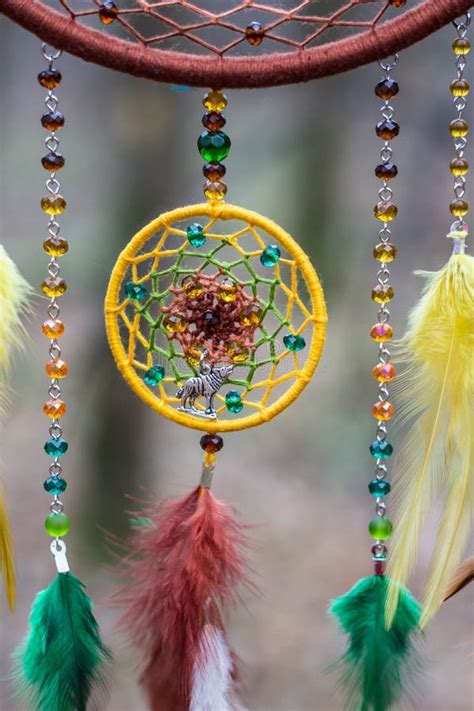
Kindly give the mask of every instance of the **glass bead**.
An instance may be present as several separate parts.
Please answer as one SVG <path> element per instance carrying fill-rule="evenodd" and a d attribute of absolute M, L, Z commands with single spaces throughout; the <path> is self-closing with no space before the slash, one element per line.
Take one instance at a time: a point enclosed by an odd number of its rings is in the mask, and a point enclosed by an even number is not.
<path fill-rule="evenodd" d="M 203 450 L 208 453 L 215 453 L 219 451 L 223 448 L 223 441 L 222 437 L 216 434 L 206 434 L 201 437 L 200 441 L 200 445 Z"/>
<path fill-rule="evenodd" d="M 391 140 L 399 135 L 400 127 L 398 123 L 389 119 L 385 119 L 376 124 L 376 133 L 378 137 L 384 140 Z"/>
<path fill-rule="evenodd" d="M 64 333 L 65 328 L 64 324 L 61 320 L 57 319 L 49 319 L 42 323 L 42 334 L 51 339 L 56 339 L 61 337 Z"/>
<path fill-rule="evenodd" d="M 144 382 L 148 385 L 152 387 L 156 387 L 163 379 L 165 374 L 165 370 L 163 366 L 159 365 L 156 365 L 146 371 L 144 375 Z"/>
<path fill-rule="evenodd" d="M 384 560 L 387 558 L 388 552 L 386 546 L 380 544 L 376 545 L 375 545 L 371 548 L 371 552 L 374 560 Z"/>
<path fill-rule="evenodd" d="M 108 25 L 112 23 L 116 18 L 118 14 L 118 10 L 117 6 L 114 1 L 109 0 L 105 0 L 100 4 L 99 15 L 99 19 L 104 25 Z"/>
<path fill-rule="evenodd" d="M 393 446 L 388 442 L 384 440 L 374 440 L 369 448 L 372 456 L 377 459 L 386 459 L 392 456 L 393 452 Z"/>
<path fill-rule="evenodd" d="M 42 198 L 41 203 L 41 207 L 43 211 L 47 214 L 52 215 L 57 215 L 63 213 L 67 205 L 66 201 L 60 194 L 55 196 L 46 196 Z"/>
<path fill-rule="evenodd" d="M 187 353 L 186 358 L 189 364 L 195 367 L 199 366 L 201 362 L 202 349 L 200 344 L 196 342 L 192 342 L 190 346 Z"/>
<path fill-rule="evenodd" d="M 385 565 L 383 560 L 375 560 L 374 563 L 374 575 L 376 576 L 383 577 L 384 575 Z"/>
<path fill-rule="evenodd" d="M 211 310 L 207 310 L 209 311 L 204 312 L 203 316 L 202 316 L 204 323 L 207 328 L 213 328 L 217 327 L 220 323 L 219 318 L 215 311 Z"/>
<path fill-rule="evenodd" d="M 396 177 L 398 173 L 398 169 L 397 166 L 390 162 L 377 165 L 375 169 L 375 173 L 376 177 L 382 180 L 390 181 Z"/>
<path fill-rule="evenodd" d="M 465 38 L 458 38 L 453 41 L 452 46 L 453 52 L 457 55 L 466 55 L 470 52 L 471 44 L 469 40 Z"/>
<path fill-rule="evenodd" d="M 371 338 L 376 342 L 385 342 L 391 340 L 393 336 L 393 328 L 389 324 L 385 323 L 377 323 L 372 326 L 370 333 Z"/>
<path fill-rule="evenodd" d="M 301 335 L 295 334 L 288 334 L 283 337 L 283 343 L 287 349 L 293 352 L 298 352 L 304 349 L 306 344 L 304 339 Z"/>
<path fill-rule="evenodd" d="M 369 482 L 368 489 L 370 494 L 377 498 L 382 498 L 390 493 L 391 489 L 391 484 L 387 480 L 381 479 L 375 479 Z"/>
<path fill-rule="evenodd" d="M 452 137 L 465 137 L 468 133 L 469 127 L 467 122 L 463 119 L 456 119 L 450 122 L 449 127 L 450 133 Z"/>
<path fill-rule="evenodd" d="M 394 98 L 399 92 L 399 86 L 397 82 L 389 78 L 387 78 L 377 83 L 374 89 L 376 96 L 384 100 L 388 100 Z"/>
<path fill-rule="evenodd" d="M 189 275 L 184 277 L 181 283 L 181 286 L 188 297 L 192 299 L 199 297 L 204 291 L 202 284 L 193 275 Z"/>
<path fill-rule="evenodd" d="M 67 483 L 62 477 L 56 476 L 55 477 L 51 476 L 44 482 L 43 486 L 46 492 L 52 495 L 59 495 L 65 492 L 67 487 Z"/>
<path fill-rule="evenodd" d="M 257 21 L 253 21 L 248 24 L 245 31 L 245 36 L 248 43 L 253 46 L 258 46 L 262 43 L 265 36 L 265 31 L 261 23 Z"/>
<path fill-rule="evenodd" d="M 240 320 L 241 324 L 245 326 L 253 326 L 257 325 L 261 322 L 263 313 L 261 308 L 256 303 L 251 305 L 244 308 L 241 313 Z"/>
<path fill-rule="evenodd" d="M 138 284 L 132 281 L 125 283 L 124 290 L 126 297 L 134 301 L 141 301 L 147 297 L 148 291 L 146 287 L 142 284 Z"/>
<path fill-rule="evenodd" d="M 395 369 L 393 365 L 389 363 L 379 363 L 373 368 L 372 373 L 373 377 L 379 382 L 385 383 L 391 381 L 395 377 L 396 373 Z"/>
<path fill-rule="evenodd" d="M 245 362 L 248 358 L 250 353 L 248 348 L 235 341 L 230 341 L 228 344 L 226 349 L 227 353 L 232 359 L 234 363 L 241 363 Z"/>
<path fill-rule="evenodd" d="M 69 246 L 67 240 L 61 237 L 51 237 L 43 243 L 43 248 L 46 253 L 51 256 L 62 256 L 68 252 Z"/>
<path fill-rule="evenodd" d="M 260 261 L 264 267 L 271 267 L 275 266 L 278 262 L 281 256 L 281 252 L 280 248 L 276 245 L 270 245 L 263 250 L 260 256 Z"/>
<path fill-rule="evenodd" d="M 453 216 L 458 217 L 463 217 L 467 214 L 469 209 L 468 204 L 465 200 L 460 199 L 456 199 L 451 202 L 449 206 L 450 211 Z"/>
<path fill-rule="evenodd" d="M 214 90 L 205 94 L 202 102 L 205 109 L 210 112 L 212 111 L 221 112 L 226 108 L 228 102 L 226 97 L 221 91 Z"/>
<path fill-rule="evenodd" d="M 469 170 L 469 164 L 467 160 L 458 158 L 454 158 L 450 163 L 450 169 L 451 173 L 455 176 L 462 176 L 466 175 Z"/>
<path fill-rule="evenodd" d="M 372 413 L 375 418 L 380 421 L 388 421 L 393 417 L 394 411 L 393 405 L 387 400 L 382 400 L 374 404 L 372 408 Z"/>
<path fill-rule="evenodd" d="M 217 131 L 223 128 L 226 124 L 226 120 L 222 113 L 216 111 L 206 112 L 202 118 L 202 123 L 204 127 L 210 131 Z"/>
<path fill-rule="evenodd" d="M 44 450 L 46 454 L 52 457 L 57 458 L 61 457 L 67 452 L 68 448 L 68 442 L 61 438 L 50 438 L 44 445 Z"/>
<path fill-rule="evenodd" d="M 375 259 L 383 263 L 389 263 L 393 261 L 396 257 L 397 253 L 397 247 L 393 244 L 389 242 L 383 242 L 376 245 L 373 250 L 373 255 Z"/>
<path fill-rule="evenodd" d="M 220 181 L 214 181 L 207 180 L 203 187 L 204 196 L 210 200 L 223 200 L 227 192 L 227 186 L 224 182 Z"/>
<path fill-rule="evenodd" d="M 186 326 L 184 316 L 177 314 L 170 314 L 163 319 L 163 324 L 168 333 L 172 334 L 184 331 Z"/>
<path fill-rule="evenodd" d="M 44 403 L 43 407 L 43 411 L 45 415 L 52 419 L 60 418 L 65 414 L 66 410 L 66 405 L 63 400 L 57 399 L 50 399 Z"/>
<path fill-rule="evenodd" d="M 57 111 L 54 111 L 43 114 L 41 118 L 41 123 L 43 127 L 48 130 L 53 132 L 59 130 L 64 126 L 65 120 L 64 116 L 61 112 Z"/>
<path fill-rule="evenodd" d="M 219 182 L 225 176 L 226 172 L 226 166 L 222 163 L 206 163 L 203 167 L 202 171 L 204 176 L 209 180 L 215 182 Z"/>
<path fill-rule="evenodd" d="M 60 84 L 62 77 L 61 73 L 56 69 L 50 69 L 42 71 L 38 74 L 38 82 L 43 88 L 50 89 L 54 89 Z"/>
<path fill-rule="evenodd" d="M 46 531 L 50 536 L 55 538 L 67 535 L 70 529 L 70 520 L 68 516 L 62 512 L 58 513 L 51 512 L 46 519 L 44 525 Z"/>
<path fill-rule="evenodd" d="M 198 149 L 202 157 L 208 162 L 219 162 L 226 158 L 229 155 L 231 144 L 230 138 L 223 131 L 206 131 L 202 132 L 198 140 Z"/>
<path fill-rule="evenodd" d="M 380 201 L 374 208 L 374 213 L 375 217 L 381 221 L 386 222 L 390 222 L 394 220 L 397 216 L 398 212 L 398 208 L 395 204 L 390 202 L 388 203 Z"/>
<path fill-rule="evenodd" d="M 403 8 L 406 4 L 407 0 L 389 0 L 389 4 L 393 7 L 397 8 Z"/>
<path fill-rule="evenodd" d="M 58 358 L 46 363 L 45 367 L 45 371 L 48 377 L 55 379 L 62 379 L 68 375 L 68 366 L 67 362 Z"/>
<path fill-rule="evenodd" d="M 204 245 L 206 241 L 206 238 L 203 232 L 203 228 L 201 224 L 197 223 L 192 223 L 187 228 L 187 238 L 190 244 L 194 247 L 200 247 Z"/>
<path fill-rule="evenodd" d="M 393 287 L 389 285 L 384 285 L 378 284 L 372 289 L 371 296 L 372 300 L 377 303 L 384 304 L 390 301 L 394 298 L 395 293 Z"/>
<path fill-rule="evenodd" d="M 42 157 L 41 162 L 44 169 L 50 172 L 55 172 L 61 169 L 65 164 L 65 158 L 60 154 L 51 152 L 46 155 Z"/>
<path fill-rule="evenodd" d="M 41 289 L 45 295 L 51 298 L 56 298 L 61 296 L 65 293 L 67 289 L 67 285 L 63 278 L 57 277 L 48 276 L 41 284 Z"/>
<path fill-rule="evenodd" d="M 229 411 L 234 414 L 237 414 L 241 412 L 243 408 L 243 404 L 241 400 L 240 394 L 235 390 L 231 390 L 226 394 L 225 399 L 226 406 Z"/>
<path fill-rule="evenodd" d="M 235 301 L 237 297 L 238 292 L 238 288 L 235 282 L 228 278 L 227 278 L 219 283 L 218 297 L 226 303 L 231 303 Z"/>
<path fill-rule="evenodd" d="M 464 97 L 468 95 L 470 88 L 469 82 L 464 79 L 458 79 L 451 82 L 450 87 L 451 94 L 455 97 Z"/>
<path fill-rule="evenodd" d="M 385 540 L 389 539 L 392 533 L 393 527 L 391 520 L 383 516 L 376 516 L 369 522 L 368 529 L 370 534 L 373 539 L 378 540 Z"/>

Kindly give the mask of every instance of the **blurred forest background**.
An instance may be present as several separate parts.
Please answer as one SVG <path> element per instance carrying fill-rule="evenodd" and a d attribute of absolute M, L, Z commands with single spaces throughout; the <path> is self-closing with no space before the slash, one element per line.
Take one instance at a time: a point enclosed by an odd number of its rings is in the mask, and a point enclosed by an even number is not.
<path fill-rule="evenodd" d="M 233 144 L 228 166 L 229 200 L 269 215 L 291 232 L 309 253 L 324 285 L 329 313 L 328 341 L 317 375 L 296 404 L 267 426 L 226 437 L 215 479 L 215 494 L 239 507 L 244 521 L 257 524 L 251 560 L 262 595 L 247 595 L 229 621 L 230 638 L 243 661 L 244 702 L 254 711 L 337 711 L 343 706 L 333 677 L 324 671 L 345 645 L 326 615 L 327 600 L 344 592 L 371 569 L 368 523 L 374 504 L 366 489 L 374 466 L 367 448 L 375 432 L 370 410 L 376 389 L 370 373 L 377 351 L 367 335 L 377 312 L 369 297 L 377 266 L 371 255 L 378 228 L 372 214 L 378 183 L 373 173 L 381 145 L 374 132 L 379 103 L 372 91 L 381 71 L 375 65 L 345 75 L 303 85 L 266 90 L 228 92 L 227 128 Z M 71 250 L 61 264 L 70 289 L 60 303 L 67 329 L 62 345 L 72 373 L 63 387 L 69 411 L 63 423 L 70 449 L 63 461 L 69 485 L 65 500 L 72 522 L 67 551 L 74 572 L 87 583 L 105 638 L 115 652 L 110 711 L 144 711 L 146 707 L 135 682 L 136 655 L 115 632 L 117 612 L 104 604 L 115 582 L 104 530 L 124 538 L 127 534 L 126 495 L 180 495 L 196 484 L 200 469 L 199 434 L 176 426 L 148 410 L 125 385 L 112 362 L 104 333 L 102 305 L 108 278 L 119 251 L 139 227 L 164 210 L 201 199 L 201 163 L 195 144 L 201 128 L 201 90 L 182 91 L 125 76 L 64 56 L 57 63 L 64 77 L 58 95 L 67 123 L 59 138 L 67 163 L 59 178 L 69 206 L 61 222 Z M 421 287 L 414 268 L 437 269 L 447 258 L 450 246 L 444 238 L 450 224 L 451 177 L 447 167 L 453 152 L 447 126 L 454 114 L 448 85 L 454 74 L 450 45 L 455 32 L 450 26 L 402 54 L 396 75 L 402 90 L 394 105 L 402 133 L 393 146 L 400 175 L 393 187 L 400 214 L 393 231 L 400 255 L 393 267 L 393 323 L 399 335 Z M 14 395 L 2 432 L 3 476 L 17 544 L 20 601 L 13 616 L 1 601 L 0 677 L 7 675 L 10 654 L 25 632 L 32 598 L 56 573 L 42 525 L 50 502 L 42 487 L 49 461 L 42 451 L 48 424 L 40 410 L 48 387 L 43 369 L 48 342 L 39 334 L 47 303 L 38 294 L 28 326 L 31 338 L 27 352 L 17 357 L 13 375 Z M 36 289 L 46 273 L 46 258 L 41 249 L 47 221 L 39 206 L 46 176 L 40 164 L 45 133 L 40 124 L 44 94 L 35 77 L 44 66 L 39 40 L 4 19 L 0 19 L 0 239 Z M 415 699 L 419 711 L 468 711 L 473 708 L 471 591 L 466 590 L 445 605 L 426 634 L 427 666 Z M 436 512 L 423 535 L 420 563 L 413 587 L 417 592 L 429 560 Z M 21 707 L 11 700 L 7 681 L 0 682 L 0 710 L 15 711 Z M 391 439 L 397 446 L 401 434 L 392 430 Z M 474 84 L 471 61 L 466 77 Z"/>

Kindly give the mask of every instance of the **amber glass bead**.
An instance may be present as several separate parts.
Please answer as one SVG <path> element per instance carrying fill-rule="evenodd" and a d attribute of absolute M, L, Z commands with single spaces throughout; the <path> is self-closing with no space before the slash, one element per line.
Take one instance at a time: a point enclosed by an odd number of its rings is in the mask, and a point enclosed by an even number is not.
<path fill-rule="evenodd" d="M 449 208 L 452 215 L 456 217 L 463 217 L 467 214 L 468 210 L 468 203 L 464 200 L 460 199 L 456 199 L 451 202 Z"/>
<path fill-rule="evenodd" d="M 467 135 L 469 128 L 467 121 L 463 119 L 456 119 L 450 122 L 449 127 L 450 132 L 453 137 L 464 137 Z"/>
<path fill-rule="evenodd" d="M 203 292 L 203 286 L 193 275 L 189 275 L 184 277 L 181 283 L 181 286 L 185 292 L 187 297 L 193 299 L 199 297 Z"/>
<path fill-rule="evenodd" d="M 231 303 L 235 301 L 237 297 L 238 289 L 236 283 L 230 279 L 227 278 L 220 282 L 219 287 L 218 295 L 220 299 L 226 303 Z"/>
<path fill-rule="evenodd" d="M 390 162 L 386 163 L 377 165 L 375 169 L 375 173 L 376 177 L 380 179 L 389 181 L 393 179 L 397 176 L 398 172 L 397 166 Z"/>
<path fill-rule="evenodd" d="M 50 69 L 42 71 L 38 74 L 38 83 L 43 87 L 47 89 L 54 89 L 60 84 L 62 77 L 61 73 L 56 69 Z"/>
<path fill-rule="evenodd" d="M 389 4 L 393 7 L 397 8 L 403 8 L 406 4 L 407 0 L 389 0 Z"/>
<path fill-rule="evenodd" d="M 108 25 L 112 23 L 116 18 L 118 14 L 118 9 L 116 4 L 110 0 L 105 0 L 100 4 L 99 15 L 99 19 L 104 25 Z"/>
<path fill-rule="evenodd" d="M 374 91 L 377 96 L 378 97 L 384 100 L 388 100 L 394 98 L 399 92 L 399 86 L 397 82 L 388 78 L 381 81 L 375 86 Z"/>
<path fill-rule="evenodd" d="M 59 359 L 55 359 L 51 361 L 46 363 L 45 367 L 45 371 L 48 376 L 53 379 L 62 379 L 68 375 L 68 365 L 66 361 Z"/>
<path fill-rule="evenodd" d="M 46 196 L 42 198 L 41 203 L 41 207 L 43 211 L 47 214 L 52 215 L 57 215 L 63 213 L 67 205 L 66 201 L 61 195 L 56 195 L 55 197 L 51 196 Z"/>
<path fill-rule="evenodd" d="M 384 304 L 390 301 L 394 298 L 394 291 L 391 285 L 384 285 L 378 284 L 372 289 L 371 296 L 372 300 L 380 304 Z"/>
<path fill-rule="evenodd" d="M 399 135 L 400 127 L 398 123 L 389 119 L 384 120 L 376 124 L 376 133 L 378 137 L 384 140 L 391 140 Z"/>
<path fill-rule="evenodd" d="M 455 97 L 464 97 L 468 95 L 470 88 L 469 82 L 464 79 L 458 79 L 460 80 L 455 80 L 450 84 L 450 88 L 451 94 Z"/>
<path fill-rule="evenodd" d="M 391 262 L 395 259 L 397 252 L 396 246 L 389 242 L 380 243 L 375 246 L 373 250 L 373 255 L 375 259 L 383 263 L 387 263 Z"/>
<path fill-rule="evenodd" d="M 62 155 L 51 152 L 44 156 L 41 160 L 42 165 L 44 169 L 50 172 L 55 172 L 63 167 L 65 163 L 65 159 Z"/>
<path fill-rule="evenodd" d="M 379 382 L 384 383 L 393 380 L 396 374 L 394 366 L 390 363 L 379 363 L 373 368 L 372 373 L 373 377 Z"/>
<path fill-rule="evenodd" d="M 227 346 L 227 354 L 231 357 L 234 362 L 238 363 L 245 362 L 249 356 L 249 349 L 239 343 L 235 341 L 230 341 Z"/>
<path fill-rule="evenodd" d="M 62 256 L 68 252 L 69 246 L 67 240 L 61 237 L 51 237 L 43 243 L 43 248 L 46 253 L 51 256 Z"/>
<path fill-rule="evenodd" d="M 200 441 L 200 445 L 203 450 L 208 453 L 213 453 L 217 452 L 221 450 L 223 446 L 223 438 L 216 434 L 212 435 L 210 434 L 206 434 L 201 437 Z"/>
<path fill-rule="evenodd" d="M 202 171 L 204 176 L 209 180 L 215 182 L 219 182 L 225 176 L 226 172 L 226 166 L 222 163 L 206 163 L 203 167 Z"/>
<path fill-rule="evenodd" d="M 452 174 L 456 176 L 462 176 L 466 174 L 469 169 L 469 165 L 468 161 L 464 159 L 457 158 L 450 161 L 450 169 Z"/>
<path fill-rule="evenodd" d="M 202 349 L 199 343 L 193 342 L 190 346 L 187 352 L 186 357 L 187 361 L 193 366 L 198 367 L 201 361 Z"/>
<path fill-rule="evenodd" d="M 247 25 L 245 32 L 245 36 L 248 43 L 253 46 L 258 46 L 262 43 L 265 36 L 265 31 L 261 23 L 256 21 L 253 21 Z"/>
<path fill-rule="evenodd" d="M 202 118 L 202 123 L 205 128 L 211 131 L 216 131 L 221 129 L 226 125 L 226 120 L 222 113 L 216 111 L 212 111 L 205 114 Z"/>
<path fill-rule="evenodd" d="M 394 220 L 398 214 L 398 210 L 397 206 L 393 203 L 387 203 L 380 201 L 374 208 L 374 213 L 375 217 L 381 221 L 385 222 L 389 222 Z"/>
<path fill-rule="evenodd" d="M 179 332 L 183 332 L 185 329 L 185 321 L 184 317 L 178 314 L 176 315 L 171 314 L 171 315 L 165 317 L 163 324 L 168 333 L 173 334 Z"/>
<path fill-rule="evenodd" d="M 205 196 L 210 200 L 223 200 L 227 192 L 227 186 L 224 182 L 220 181 L 215 181 L 207 180 L 203 187 L 203 191 Z"/>
<path fill-rule="evenodd" d="M 456 38 L 452 44 L 452 48 L 453 52 L 457 55 L 466 55 L 470 52 L 471 46 L 470 41 L 465 38 Z"/>
<path fill-rule="evenodd" d="M 43 114 L 41 118 L 41 123 L 44 128 L 50 131 L 56 131 L 60 129 L 64 126 L 65 120 L 64 115 L 58 111 L 54 111 Z"/>
<path fill-rule="evenodd" d="M 223 93 L 219 91 L 214 90 L 205 94 L 202 102 L 205 109 L 209 112 L 222 112 L 226 107 L 228 102 L 226 97 Z"/>
<path fill-rule="evenodd" d="M 377 323 L 371 328 L 370 335 L 373 340 L 377 342 L 383 342 L 391 340 L 393 336 L 393 328 L 389 324 L 383 323 Z"/>
<path fill-rule="evenodd" d="M 374 404 L 372 408 L 372 413 L 375 419 L 382 421 L 388 421 L 393 417 L 394 411 L 393 405 L 387 400 L 383 400 Z"/>
<path fill-rule="evenodd" d="M 43 406 L 43 410 L 44 414 L 53 419 L 62 417 L 66 411 L 66 405 L 63 400 L 57 399 L 52 399 L 45 402 Z"/>
<path fill-rule="evenodd" d="M 247 326 L 254 325 L 258 325 L 261 321 L 263 313 L 262 310 L 258 304 L 253 304 L 246 307 L 242 310 L 240 320 L 242 325 Z"/>
<path fill-rule="evenodd" d="M 67 288 L 67 284 L 62 278 L 49 276 L 41 284 L 41 289 L 45 295 L 49 297 L 54 298 L 61 296 L 66 292 Z"/>
<path fill-rule="evenodd" d="M 65 328 L 63 322 L 58 319 L 49 319 L 44 321 L 42 325 L 42 334 L 51 339 L 56 339 L 61 337 L 64 333 Z"/>

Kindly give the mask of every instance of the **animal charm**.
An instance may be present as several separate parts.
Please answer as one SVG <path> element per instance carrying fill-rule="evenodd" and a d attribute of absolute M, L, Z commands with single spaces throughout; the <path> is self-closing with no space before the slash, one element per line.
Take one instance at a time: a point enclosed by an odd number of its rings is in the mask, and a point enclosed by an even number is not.
<path fill-rule="evenodd" d="M 182 387 L 177 391 L 176 396 L 181 398 L 181 406 L 177 409 L 191 414 L 215 419 L 217 416 L 214 407 L 214 399 L 216 394 L 233 371 L 234 367 L 231 363 L 211 365 L 205 363 L 206 353 L 202 353 L 200 360 L 200 372 L 198 376 L 194 376 L 188 379 Z M 204 397 L 206 401 L 206 408 L 203 412 L 195 407 L 195 402 L 198 397 Z"/>

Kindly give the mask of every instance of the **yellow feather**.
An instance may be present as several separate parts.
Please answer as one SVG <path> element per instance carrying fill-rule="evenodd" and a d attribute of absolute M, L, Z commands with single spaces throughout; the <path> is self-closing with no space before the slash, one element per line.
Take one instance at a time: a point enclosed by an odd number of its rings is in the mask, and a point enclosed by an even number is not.
<path fill-rule="evenodd" d="M 442 491 L 457 492 L 449 495 L 439 532 L 438 540 L 426 589 L 423 623 L 428 621 L 442 602 L 443 592 L 460 558 L 470 524 L 470 510 L 472 503 L 472 455 L 468 440 L 473 436 L 474 406 L 474 258 L 463 253 L 451 257 L 447 265 L 437 273 L 421 273 L 427 280 L 422 297 L 410 315 L 408 329 L 401 343 L 400 357 L 408 366 L 399 381 L 401 422 L 410 422 L 411 427 L 399 458 L 399 470 L 394 479 L 396 517 L 392 552 L 387 570 L 393 584 L 389 587 L 386 606 L 386 624 L 390 627 L 398 604 L 398 586 L 406 583 L 415 564 L 419 537 L 424 520 L 433 502 Z"/>
<path fill-rule="evenodd" d="M 5 589 L 9 605 L 11 611 L 15 609 L 16 589 L 16 575 L 14 563 L 14 544 L 13 537 L 3 497 L 3 492 L 0 492 L 0 569 L 4 579 Z"/>

